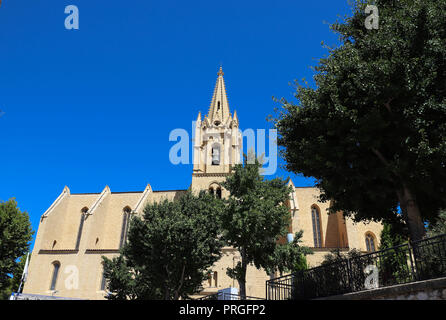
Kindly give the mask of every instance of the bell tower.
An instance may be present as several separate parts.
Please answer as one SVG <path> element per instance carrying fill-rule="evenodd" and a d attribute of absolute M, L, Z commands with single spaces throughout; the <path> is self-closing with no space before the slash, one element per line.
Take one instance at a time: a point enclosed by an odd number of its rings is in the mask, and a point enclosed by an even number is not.
<path fill-rule="evenodd" d="M 240 163 L 240 151 L 242 139 L 239 129 L 239 125 L 236 110 L 233 117 L 230 111 L 223 75 L 222 67 L 220 67 L 208 114 L 202 119 L 201 113 L 199 113 L 195 124 L 195 131 L 193 151 L 193 161 L 192 190 L 197 192 L 201 190 L 208 190 L 216 192 L 219 188 L 219 183 L 225 180 L 225 177 L 230 174 L 232 167 L 236 164 Z M 223 195 L 220 187 L 220 193 L 216 195 Z"/>

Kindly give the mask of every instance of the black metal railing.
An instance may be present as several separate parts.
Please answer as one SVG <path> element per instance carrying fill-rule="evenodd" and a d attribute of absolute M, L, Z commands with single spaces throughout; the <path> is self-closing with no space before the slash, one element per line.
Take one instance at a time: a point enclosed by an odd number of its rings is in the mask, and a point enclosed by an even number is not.
<path fill-rule="evenodd" d="M 220 292 L 213 294 L 202 297 L 197 299 L 198 300 L 266 300 L 263 298 L 248 296 L 247 295 L 245 299 L 242 299 L 240 295 L 236 294 L 227 293 L 223 292 Z"/>
<path fill-rule="evenodd" d="M 270 280 L 266 282 L 266 297 L 270 300 L 311 299 L 377 288 L 442 277 L 446 276 L 446 234 L 438 236 L 404 244 L 383 250 L 343 259 L 329 264 L 325 264 L 318 267 Z"/>

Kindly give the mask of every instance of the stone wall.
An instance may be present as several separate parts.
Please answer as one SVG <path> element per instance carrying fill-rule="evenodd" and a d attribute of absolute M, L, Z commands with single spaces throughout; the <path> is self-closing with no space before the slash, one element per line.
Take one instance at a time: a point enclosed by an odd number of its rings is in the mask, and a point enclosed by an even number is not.
<path fill-rule="evenodd" d="M 358 292 L 316 299 L 318 300 L 446 300 L 446 277 L 443 278 L 434 279 L 399 285 Z"/>

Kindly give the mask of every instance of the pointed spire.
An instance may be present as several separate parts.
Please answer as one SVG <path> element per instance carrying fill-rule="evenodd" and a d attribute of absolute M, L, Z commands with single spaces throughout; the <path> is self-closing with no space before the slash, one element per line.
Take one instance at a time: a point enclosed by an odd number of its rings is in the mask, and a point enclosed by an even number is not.
<path fill-rule="evenodd" d="M 224 123 L 230 115 L 229 110 L 229 105 L 227 97 L 225 85 L 223 77 L 224 73 L 221 66 L 220 67 L 217 80 L 209 110 L 207 117 L 213 125 Z"/>
<path fill-rule="evenodd" d="M 235 126 L 239 126 L 238 125 L 239 120 L 238 119 L 236 110 L 234 110 L 233 123 Z"/>

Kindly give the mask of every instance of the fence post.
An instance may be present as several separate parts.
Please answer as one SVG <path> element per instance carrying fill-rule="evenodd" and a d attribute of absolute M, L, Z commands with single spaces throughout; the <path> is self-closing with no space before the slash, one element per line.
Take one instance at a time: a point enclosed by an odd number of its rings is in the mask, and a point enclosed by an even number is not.
<path fill-rule="evenodd" d="M 412 280 L 417 282 L 418 278 L 416 270 L 414 266 L 414 259 L 415 255 L 414 254 L 413 249 L 410 243 L 411 243 L 410 239 L 407 244 L 408 248 L 410 261 L 411 272 Z"/>
<path fill-rule="evenodd" d="M 269 288 L 268 287 L 269 281 L 266 281 L 265 294 L 265 295 L 266 300 L 270 300 L 268 298 L 268 292 Z"/>

